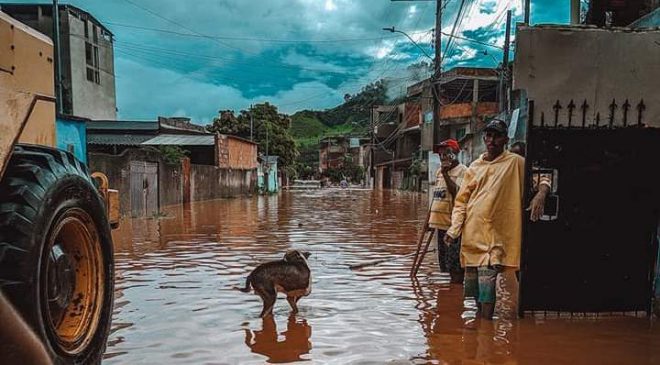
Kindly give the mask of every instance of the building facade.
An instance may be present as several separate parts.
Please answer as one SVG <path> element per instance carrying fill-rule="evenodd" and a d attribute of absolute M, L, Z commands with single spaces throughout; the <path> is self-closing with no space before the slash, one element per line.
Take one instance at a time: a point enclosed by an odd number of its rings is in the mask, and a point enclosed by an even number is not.
<path fill-rule="evenodd" d="M 115 120 L 117 115 L 116 102 L 114 61 L 113 34 L 91 14 L 79 8 L 69 5 L 59 5 L 60 25 L 62 107 L 62 114 L 89 119 Z M 46 4 L 3 4 L 0 7 L 7 14 L 53 39 L 53 6 Z"/>

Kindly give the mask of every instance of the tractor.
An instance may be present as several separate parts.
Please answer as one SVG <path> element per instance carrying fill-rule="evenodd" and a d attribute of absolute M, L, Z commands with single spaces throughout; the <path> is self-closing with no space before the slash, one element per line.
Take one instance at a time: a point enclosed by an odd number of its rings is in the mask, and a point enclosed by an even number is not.
<path fill-rule="evenodd" d="M 43 345 L 50 358 L 57 364 L 86 364 L 99 363 L 103 355 L 110 329 L 113 304 L 114 278 L 113 247 L 111 231 L 119 223 L 118 192 L 109 188 L 104 174 L 90 174 L 86 166 L 71 153 L 57 148 L 53 44 L 51 39 L 0 11 L 0 290 Z"/>

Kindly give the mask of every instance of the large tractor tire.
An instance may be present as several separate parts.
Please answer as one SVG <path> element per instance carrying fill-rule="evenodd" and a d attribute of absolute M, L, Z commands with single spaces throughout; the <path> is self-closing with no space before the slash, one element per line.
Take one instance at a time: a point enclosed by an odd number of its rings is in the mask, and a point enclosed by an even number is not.
<path fill-rule="evenodd" d="M 56 364 L 100 364 L 109 334 L 112 313 L 114 281 L 113 246 L 105 206 L 85 166 L 69 153 L 41 146 L 20 145 L 15 147 L 5 174 L 0 183 L 0 288 L 44 344 Z"/>

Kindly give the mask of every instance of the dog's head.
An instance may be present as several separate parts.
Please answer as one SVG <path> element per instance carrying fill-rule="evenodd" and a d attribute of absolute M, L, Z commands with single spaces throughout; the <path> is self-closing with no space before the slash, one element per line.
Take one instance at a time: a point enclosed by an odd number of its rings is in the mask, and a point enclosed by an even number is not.
<path fill-rule="evenodd" d="M 291 262 L 305 262 L 306 257 L 308 259 L 311 254 L 310 252 L 294 250 L 290 250 L 285 253 L 284 257 L 284 261 Z"/>

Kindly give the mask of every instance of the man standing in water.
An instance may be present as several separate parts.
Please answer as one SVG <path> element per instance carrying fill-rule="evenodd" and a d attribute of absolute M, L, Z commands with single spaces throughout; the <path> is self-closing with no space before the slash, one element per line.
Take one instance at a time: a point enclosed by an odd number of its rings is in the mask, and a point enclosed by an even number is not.
<path fill-rule="evenodd" d="M 452 223 L 444 239 L 446 244 L 452 244 L 461 235 L 461 263 L 465 268 L 464 296 L 475 298 L 482 318 L 492 319 L 495 305 L 497 274 L 505 270 L 517 271 L 520 259 L 523 187 L 524 175 L 524 159 L 520 156 L 505 150 L 508 140 L 506 123 L 500 120 L 492 120 L 484 130 L 484 141 L 487 151 L 471 164 L 464 176 L 463 182 L 455 200 L 452 216 Z"/>
<path fill-rule="evenodd" d="M 457 159 L 457 153 L 461 150 L 457 141 L 453 139 L 448 139 L 435 146 L 433 151 L 439 154 L 441 163 L 441 167 L 436 173 L 436 183 L 433 192 L 433 197 L 430 208 L 429 227 L 437 229 L 438 258 L 441 272 L 449 272 L 451 283 L 461 283 L 463 280 L 463 271 L 460 264 L 460 242 L 457 238 L 450 246 L 445 246 L 444 240 L 444 236 L 451 223 L 451 215 L 454 204 L 454 200 L 461 184 L 464 174 L 467 169 L 465 165 L 459 163 Z"/>

